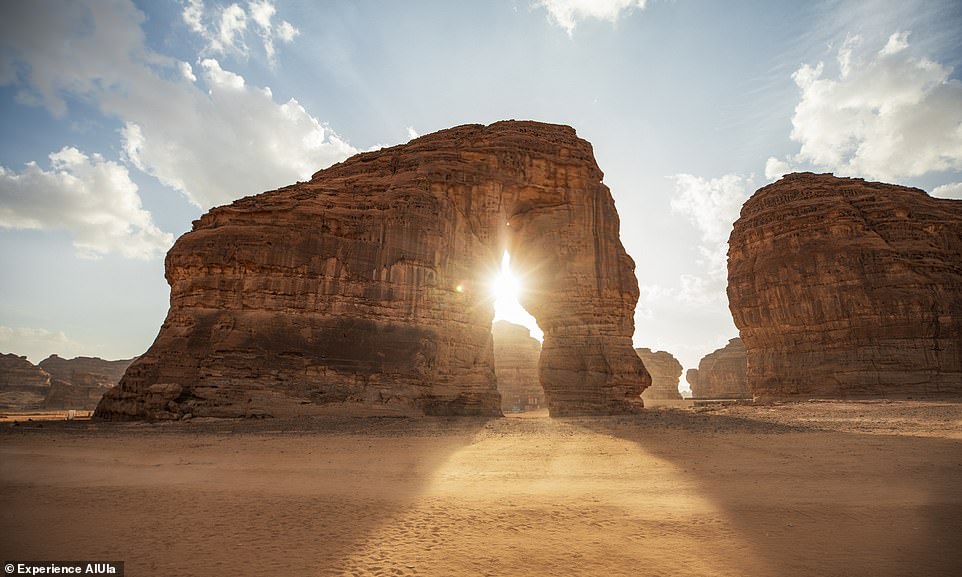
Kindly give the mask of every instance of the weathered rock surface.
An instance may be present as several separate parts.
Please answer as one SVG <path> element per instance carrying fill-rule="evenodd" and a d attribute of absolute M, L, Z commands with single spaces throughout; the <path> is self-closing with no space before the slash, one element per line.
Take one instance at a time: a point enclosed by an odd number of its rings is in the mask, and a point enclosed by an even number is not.
<path fill-rule="evenodd" d="M 158 384 L 181 386 L 180 393 L 167 404 L 172 414 L 243 416 L 253 410 L 275 414 L 319 411 L 327 405 L 351 406 L 357 411 L 385 409 L 428 414 L 500 414 L 491 333 L 493 307 L 484 287 L 498 269 L 504 249 L 511 251 L 513 268 L 523 274 L 527 290 L 520 300 L 545 331 L 539 373 L 551 414 L 608 414 L 634 410 L 649 379 L 631 345 L 637 288 L 633 262 L 620 244 L 618 216 L 589 144 L 565 126 L 509 121 L 486 125 L 465 125 L 421 137 L 407 144 L 358 155 L 315 174 L 311 181 L 254 196 L 209 211 L 167 253 L 166 276 L 171 288 L 171 309 L 152 348 L 129 368 L 120 386 L 109 391 L 96 412 L 103 418 L 154 418 L 146 404 L 148 388 Z"/>
<path fill-rule="evenodd" d="M 642 394 L 643 401 L 656 400 L 681 400 L 682 396 L 679 391 L 678 386 L 682 371 L 682 364 L 669 353 L 665 351 L 652 352 L 650 348 L 636 348 L 635 350 L 651 377 L 651 384 Z"/>
<path fill-rule="evenodd" d="M 5 409 L 25 410 L 42 409 L 44 399 L 51 386 L 51 375 L 22 356 L 14 354 L 0 354 L 0 408 Z"/>
<path fill-rule="evenodd" d="M 498 390 L 501 396 L 502 412 L 512 412 L 534 410 L 544 406 L 544 393 L 539 380 L 539 359 L 541 352 L 541 343 L 531 336 L 527 327 L 501 320 L 493 323 L 492 332 L 494 343 L 495 368 L 498 381 Z"/>
<path fill-rule="evenodd" d="M 91 410 L 95 408 L 106 391 L 119 383 L 125 371 L 134 359 L 110 361 L 95 357 L 77 357 L 73 359 L 65 359 L 56 355 L 52 355 L 38 365 L 53 377 L 50 388 L 44 400 L 44 407 L 51 409 L 78 409 Z"/>
<path fill-rule="evenodd" d="M 922 190 L 829 175 L 792 174 L 757 191 L 745 204 L 730 236 L 728 294 L 733 318 L 747 349 L 749 387 L 758 398 L 804 397 L 888 397 L 962 394 L 962 201 L 932 198 Z"/>
<path fill-rule="evenodd" d="M 693 399 L 751 399 L 752 395 L 747 384 L 747 360 L 745 346 L 740 338 L 732 338 L 725 347 L 716 350 L 702 358 L 697 369 L 689 369 L 686 374 L 686 379 L 691 387 Z"/>

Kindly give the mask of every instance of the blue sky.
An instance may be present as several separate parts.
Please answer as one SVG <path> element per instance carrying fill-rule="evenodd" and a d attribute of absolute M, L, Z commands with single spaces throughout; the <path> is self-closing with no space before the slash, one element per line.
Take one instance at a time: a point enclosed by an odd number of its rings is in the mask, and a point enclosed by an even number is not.
<path fill-rule="evenodd" d="M 742 203 L 754 190 L 790 170 L 815 170 L 921 187 L 939 196 L 962 198 L 962 6 L 957 2 L 786 2 L 515 0 L 476 2 L 301 2 L 269 0 L 231 2 L 94 0 L 0 2 L 0 325 L 0 351 L 27 354 L 35 363 L 51 353 L 119 358 L 137 355 L 148 348 L 166 315 L 169 292 L 163 276 L 163 253 L 209 207 L 294 182 L 357 151 L 406 142 L 410 137 L 461 124 L 513 118 L 570 124 L 592 144 L 622 219 L 622 241 L 636 262 L 642 293 L 636 316 L 635 345 L 671 351 L 687 368 L 737 334 L 726 306 L 724 258 L 728 233 Z"/>

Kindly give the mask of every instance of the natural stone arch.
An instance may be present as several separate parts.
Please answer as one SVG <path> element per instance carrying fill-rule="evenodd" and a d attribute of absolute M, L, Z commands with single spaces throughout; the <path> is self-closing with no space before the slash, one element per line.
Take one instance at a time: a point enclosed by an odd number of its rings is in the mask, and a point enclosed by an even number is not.
<path fill-rule="evenodd" d="M 520 300 L 546 333 L 539 372 L 551 415 L 621 413 L 641 405 L 640 392 L 651 381 L 632 347 L 633 315 L 638 293 L 633 263 L 619 240 L 619 219 L 589 144 L 565 126 L 509 121 L 486 126 L 466 125 L 421 137 L 401 146 L 361 154 L 315 174 L 311 181 L 242 199 L 206 213 L 169 251 L 165 272 L 171 287 L 171 309 L 154 344 L 128 371 L 120 385 L 105 396 L 96 414 L 109 418 L 173 418 L 187 413 L 229 416 L 325 412 L 335 405 L 353 411 L 395 411 L 434 414 L 500 414 L 491 340 L 492 302 L 484 289 L 506 248 L 527 286 Z"/>

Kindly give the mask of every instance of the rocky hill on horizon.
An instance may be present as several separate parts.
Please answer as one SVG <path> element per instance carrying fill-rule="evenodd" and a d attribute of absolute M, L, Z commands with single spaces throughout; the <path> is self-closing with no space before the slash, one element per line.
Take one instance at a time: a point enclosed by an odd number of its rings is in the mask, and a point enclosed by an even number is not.
<path fill-rule="evenodd" d="M 35 365 L 25 357 L 12 353 L 0 354 L 0 410 L 26 411 L 33 410 L 63 410 L 68 409 L 93 410 L 106 390 L 118 383 L 133 359 L 109 361 L 95 357 L 77 357 L 73 359 L 66 359 L 54 354 Z"/>

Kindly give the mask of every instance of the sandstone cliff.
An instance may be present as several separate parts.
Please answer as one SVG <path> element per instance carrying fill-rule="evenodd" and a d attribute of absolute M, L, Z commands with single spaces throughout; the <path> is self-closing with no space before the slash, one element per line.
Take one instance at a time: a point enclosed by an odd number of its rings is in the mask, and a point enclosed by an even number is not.
<path fill-rule="evenodd" d="M 39 367 L 54 377 L 44 400 L 44 407 L 51 409 L 80 409 L 91 410 L 95 408 L 106 391 L 119 383 L 125 371 L 134 359 L 110 361 L 94 357 L 79 357 L 72 359 L 64 359 L 56 355 L 52 355 L 39 363 Z"/>
<path fill-rule="evenodd" d="M 27 410 L 37 410 L 43 408 L 43 402 L 51 384 L 51 375 L 39 367 L 30 362 L 27 358 L 12 354 L 0 354 L 0 409 Z"/>
<path fill-rule="evenodd" d="M 725 347 L 716 350 L 702 358 L 697 369 L 689 369 L 686 374 L 686 379 L 691 387 L 693 399 L 751 399 L 752 395 L 747 385 L 747 360 L 745 347 L 741 339 L 733 337 Z"/>
<path fill-rule="evenodd" d="M 169 250 L 165 273 L 171 288 L 171 309 L 153 346 L 128 369 L 120 386 L 108 392 L 96 413 L 103 418 L 174 418 L 182 414 L 231 416 L 312 412 L 334 404 L 356 411 L 383 410 L 431 414 L 500 414 L 491 333 L 493 306 L 484 288 L 507 249 L 528 290 L 520 299 L 545 331 L 539 374 L 552 415 L 619 413 L 636 408 L 649 377 L 632 349 L 633 313 L 638 294 L 633 262 L 620 244 L 618 216 L 589 144 L 565 126 L 509 121 L 486 125 L 465 125 L 421 137 L 407 144 L 358 155 L 315 174 L 311 181 L 236 201 L 208 212 Z"/>
<path fill-rule="evenodd" d="M 492 328 L 494 343 L 494 358 L 502 409 L 505 413 L 538 409 L 544 406 L 544 393 L 540 383 L 538 367 L 541 350 L 541 343 L 531 336 L 528 328 L 505 321 L 496 321 Z"/>
<path fill-rule="evenodd" d="M 643 392 L 642 397 L 643 401 L 653 400 L 682 400 L 678 387 L 680 377 L 682 373 L 682 365 L 670 353 L 663 351 L 652 352 L 649 348 L 636 348 L 635 350 L 651 377 L 651 385 Z"/>
<path fill-rule="evenodd" d="M 733 318 L 747 349 L 749 387 L 758 398 L 805 397 L 889 397 L 962 394 L 962 201 L 932 198 L 922 190 L 821 174 L 792 174 L 757 191 L 745 204 L 730 236 L 728 294 Z"/>

